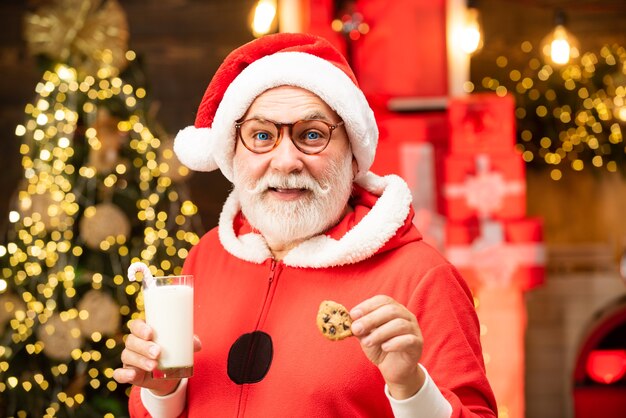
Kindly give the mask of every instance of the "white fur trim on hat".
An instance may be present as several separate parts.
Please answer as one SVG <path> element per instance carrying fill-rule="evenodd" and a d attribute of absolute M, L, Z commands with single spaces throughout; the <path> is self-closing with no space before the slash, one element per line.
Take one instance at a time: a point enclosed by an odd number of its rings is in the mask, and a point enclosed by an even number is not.
<path fill-rule="evenodd" d="M 344 122 L 358 166 L 358 176 L 363 175 L 369 170 L 374 159 L 378 138 L 378 130 L 374 115 L 363 93 L 343 71 L 329 62 L 312 54 L 297 52 L 280 52 L 257 59 L 244 69 L 226 89 L 224 96 L 217 109 L 210 128 L 187 127 L 177 135 L 174 149 L 181 162 L 192 169 L 200 171 L 212 171 L 218 166 L 226 178 L 233 180 L 232 162 L 235 146 L 235 122 L 243 116 L 256 97 L 268 89 L 284 85 L 300 87 L 316 94 L 338 114 Z"/>

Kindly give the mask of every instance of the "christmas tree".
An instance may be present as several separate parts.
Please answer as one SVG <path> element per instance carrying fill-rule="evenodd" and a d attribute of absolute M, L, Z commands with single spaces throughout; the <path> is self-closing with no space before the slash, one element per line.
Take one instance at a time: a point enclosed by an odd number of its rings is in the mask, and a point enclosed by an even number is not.
<path fill-rule="evenodd" d="M 128 32 L 125 15 L 116 1 L 60 0 L 47 2 L 25 18 L 25 36 L 30 48 L 47 68 L 35 89 L 35 99 L 25 107 L 25 122 L 15 129 L 20 142 L 24 176 L 17 189 L 0 253 L 0 416 L 33 417 L 125 416 L 128 388 L 117 384 L 111 376 L 119 365 L 128 321 L 141 315 L 142 303 L 139 285 L 126 280 L 126 269 L 134 260 L 147 263 L 155 276 L 179 273 L 190 246 L 198 241 L 197 209 L 183 183 L 187 170 L 175 159 L 170 142 L 148 111 L 145 89 L 134 52 L 127 49 Z"/>

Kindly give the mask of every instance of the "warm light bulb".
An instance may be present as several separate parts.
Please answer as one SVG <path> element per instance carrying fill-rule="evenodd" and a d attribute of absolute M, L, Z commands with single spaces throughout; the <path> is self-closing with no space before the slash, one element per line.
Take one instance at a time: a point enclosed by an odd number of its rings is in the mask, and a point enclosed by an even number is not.
<path fill-rule="evenodd" d="M 565 65 L 573 58 L 575 58 L 580 54 L 577 46 L 578 43 L 576 39 L 564 26 L 565 17 L 563 13 L 558 11 L 555 19 L 556 27 L 541 41 L 541 49 L 544 55 L 557 65 Z"/>
<path fill-rule="evenodd" d="M 570 52 L 571 48 L 570 44 L 567 39 L 567 35 L 564 28 L 562 26 L 558 26 L 554 32 L 554 38 L 550 45 L 550 56 L 553 62 L 557 64 L 565 64 L 569 62 L 570 58 Z"/>
<path fill-rule="evenodd" d="M 459 32 L 458 39 L 461 50 L 467 54 L 472 54 L 479 50 L 482 46 L 482 38 L 480 20 L 479 11 L 475 8 L 468 8 L 466 11 L 466 18 L 463 26 Z"/>
<path fill-rule="evenodd" d="M 252 28 L 253 34 L 257 37 L 264 35 L 270 32 L 276 15 L 276 2 L 273 0 L 259 0 L 254 10 L 254 14 L 252 24 Z"/>

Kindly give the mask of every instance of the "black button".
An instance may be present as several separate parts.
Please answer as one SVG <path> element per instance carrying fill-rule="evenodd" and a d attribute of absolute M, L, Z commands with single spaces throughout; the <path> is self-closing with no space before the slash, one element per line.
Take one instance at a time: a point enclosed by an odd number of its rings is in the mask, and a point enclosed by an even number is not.
<path fill-rule="evenodd" d="M 273 346 L 271 338 L 267 333 L 260 331 L 256 331 L 241 335 L 230 348 L 228 357 L 227 372 L 230 379 L 236 384 L 257 383 L 261 381 L 266 375 L 270 367 L 273 356 Z"/>

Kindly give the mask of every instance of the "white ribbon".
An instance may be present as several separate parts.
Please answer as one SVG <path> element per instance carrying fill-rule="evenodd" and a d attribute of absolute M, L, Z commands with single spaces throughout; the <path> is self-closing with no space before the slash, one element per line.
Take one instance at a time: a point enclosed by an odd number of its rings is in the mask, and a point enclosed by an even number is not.
<path fill-rule="evenodd" d="M 525 182 L 521 180 L 515 181 L 506 181 L 502 173 L 494 171 L 490 169 L 490 156 L 482 154 L 476 157 L 476 175 L 468 175 L 463 184 L 451 184 L 444 186 L 444 196 L 451 198 L 464 198 L 467 206 L 476 210 L 481 218 L 491 216 L 500 209 L 506 196 L 523 193 L 526 187 Z"/>
<path fill-rule="evenodd" d="M 459 268 L 466 268 L 475 270 L 485 286 L 510 286 L 513 276 L 518 268 L 544 265 L 546 261 L 546 254 L 545 247 L 541 242 L 531 243 L 505 243 L 504 238 L 503 224 L 493 221 L 481 221 L 480 236 L 468 245 L 449 245 L 446 250 L 446 256 L 452 264 Z"/>

